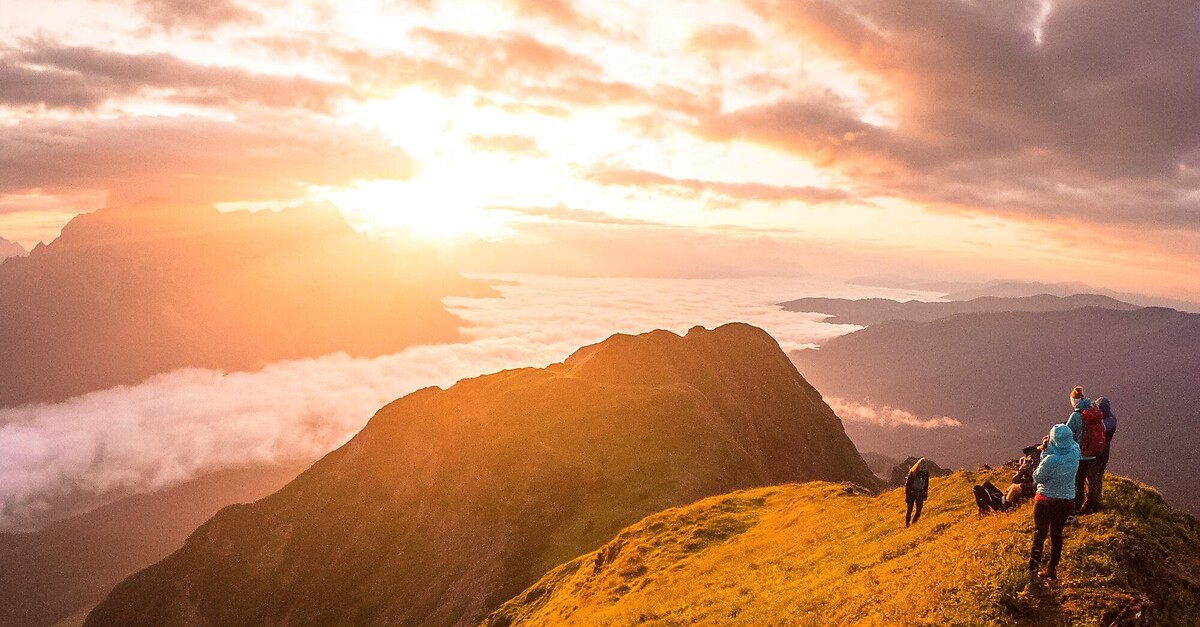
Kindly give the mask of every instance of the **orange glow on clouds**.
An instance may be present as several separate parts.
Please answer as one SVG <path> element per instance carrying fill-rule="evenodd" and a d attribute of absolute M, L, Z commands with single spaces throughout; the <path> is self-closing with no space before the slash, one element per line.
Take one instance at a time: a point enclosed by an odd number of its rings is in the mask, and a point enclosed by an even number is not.
<path fill-rule="evenodd" d="M 644 3 L 630 0 L 352 1 L 329 3 L 222 1 L 223 11 L 202 11 L 191 3 L 64 0 L 53 7 L 33 0 L 11 0 L 0 15 L 0 61 L 12 77 L 0 85 L 0 149 L 16 157 L 0 168 L 0 234 L 30 246 L 81 209 L 82 196 L 122 205 L 147 195 L 232 207 L 270 207 L 310 200 L 331 200 L 359 230 L 411 230 L 434 240 L 512 239 L 550 222 L 575 231 L 610 222 L 666 237 L 685 232 L 707 239 L 761 237 L 791 245 L 809 241 L 860 252 L 863 265 L 879 260 L 865 245 L 889 251 L 895 263 L 923 268 L 935 257 L 948 277 L 992 278 L 995 258 L 1010 258 L 1006 278 L 1141 283 L 1130 265 L 1173 275 L 1161 287 L 1185 285 L 1198 266 L 1194 159 L 1200 144 L 1188 107 L 1165 107 L 1184 68 L 1141 76 L 1153 90 L 1106 83 L 1088 72 L 1089 33 L 1123 22 L 1125 7 L 1109 7 L 1114 19 L 1065 5 L 1026 14 L 986 4 L 934 0 L 922 6 L 939 19 L 911 19 L 905 3 L 747 0 Z M 1130 61 L 1162 58 L 1156 37 L 1111 33 Z M 1083 225 L 1115 243 L 1080 254 L 1070 247 L 1070 234 Z M 584 213 L 538 213 L 546 207 L 568 207 Z M 1163 42 L 1172 51 L 1189 43 Z"/>

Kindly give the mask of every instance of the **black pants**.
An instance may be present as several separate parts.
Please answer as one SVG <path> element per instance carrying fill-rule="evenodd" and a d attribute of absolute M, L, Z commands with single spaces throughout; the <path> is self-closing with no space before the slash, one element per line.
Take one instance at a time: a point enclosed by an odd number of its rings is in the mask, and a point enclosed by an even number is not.
<path fill-rule="evenodd" d="M 916 523 L 919 519 L 921 515 L 923 504 L 925 499 L 909 498 L 906 497 L 906 526 L 912 523 Z M 914 503 L 915 505 L 915 516 L 914 513 Z"/>
<path fill-rule="evenodd" d="M 1093 498 L 1093 494 L 1097 502 L 1099 498 L 1099 487 L 1094 472 L 1096 465 L 1096 459 L 1080 459 L 1075 481 L 1075 494 L 1074 507 L 1076 512 L 1082 510 L 1085 503 Z"/>
<path fill-rule="evenodd" d="M 1030 570 L 1036 570 L 1040 562 L 1047 533 L 1050 535 L 1051 549 L 1049 568 L 1052 571 L 1056 569 L 1060 559 L 1063 541 L 1062 536 L 1067 517 L 1071 514 L 1074 508 L 1073 501 L 1065 499 L 1039 499 L 1035 501 L 1034 512 L 1035 531 L 1030 560 Z"/>
<path fill-rule="evenodd" d="M 1096 455 L 1091 472 L 1091 484 L 1095 488 L 1089 490 L 1086 498 L 1085 509 L 1092 511 L 1098 511 L 1103 487 L 1103 479 L 1109 459 L 1110 449 L 1106 447 L 1103 453 Z"/>

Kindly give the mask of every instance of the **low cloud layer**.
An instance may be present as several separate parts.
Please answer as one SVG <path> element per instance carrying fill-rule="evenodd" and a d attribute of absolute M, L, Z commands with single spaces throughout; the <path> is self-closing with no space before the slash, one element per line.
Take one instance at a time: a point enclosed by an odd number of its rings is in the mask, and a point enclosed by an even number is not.
<path fill-rule="evenodd" d="M 862 403 L 835 397 L 827 397 L 826 402 L 843 421 L 863 423 L 889 428 L 902 428 L 935 429 L 961 427 L 962 423 L 954 418 L 943 416 L 925 419 L 920 418 L 909 412 L 888 406 L 879 406 L 869 402 Z"/>
<path fill-rule="evenodd" d="M 430 385 L 447 386 L 459 379 L 513 367 L 542 366 L 565 359 L 574 350 L 618 332 L 638 333 L 662 327 L 680 333 L 697 324 L 710 328 L 729 321 L 744 321 L 767 328 L 787 351 L 818 343 L 855 328 L 816 322 L 817 316 L 784 312 L 772 303 L 803 295 L 861 297 L 874 294 L 901 296 L 901 292 L 797 280 L 762 280 L 573 279 L 520 277 L 520 284 L 500 285 L 503 298 L 451 300 L 452 309 L 472 323 L 464 343 L 418 347 L 377 359 L 355 359 L 342 355 L 274 364 L 252 374 L 190 369 L 160 375 L 141 384 L 91 393 L 63 403 L 0 410 L 0 530 L 33 528 L 64 514 L 65 503 L 107 500 L 124 494 L 156 491 L 220 469 L 290 461 L 311 461 L 347 441 L 379 407 L 414 390 Z"/>

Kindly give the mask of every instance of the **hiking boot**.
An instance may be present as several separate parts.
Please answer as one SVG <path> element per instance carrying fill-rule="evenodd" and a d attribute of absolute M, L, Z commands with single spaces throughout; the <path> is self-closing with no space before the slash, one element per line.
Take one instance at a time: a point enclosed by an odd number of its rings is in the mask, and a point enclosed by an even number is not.
<path fill-rule="evenodd" d="M 1050 569 L 1038 575 L 1041 579 L 1051 580 L 1057 580 L 1056 569 Z"/>

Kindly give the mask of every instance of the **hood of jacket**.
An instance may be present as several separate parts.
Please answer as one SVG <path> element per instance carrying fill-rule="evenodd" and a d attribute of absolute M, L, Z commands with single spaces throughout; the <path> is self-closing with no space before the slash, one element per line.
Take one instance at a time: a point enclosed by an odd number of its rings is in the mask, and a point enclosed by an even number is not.
<path fill-rule="evenodd" d="M 1108 398 L 1102 397 L 1096 403 L 1097 407 L 1106 417 L 1112 415 L 1111 404 Z"/>
<path fill-rule="evenodd" d="M 1070 455 L 1073 448 L 1075 456 L 1079 456 L 1079 445 L 1075 442 L 1072 430 L 1066 424 L 1057 424 L 1051 429 L 1050 436 L 1050 440 L 1047 446 L 1046 453 L 1053 455 Z"/>
<path fill-rule="evenodd" d="M 1082 411 L 1088 409 L 1092 406 L 1092 401 L 1084 396 L 1083 398 L 1077 399 L 1073 406 L 1076 411 Z"/>

